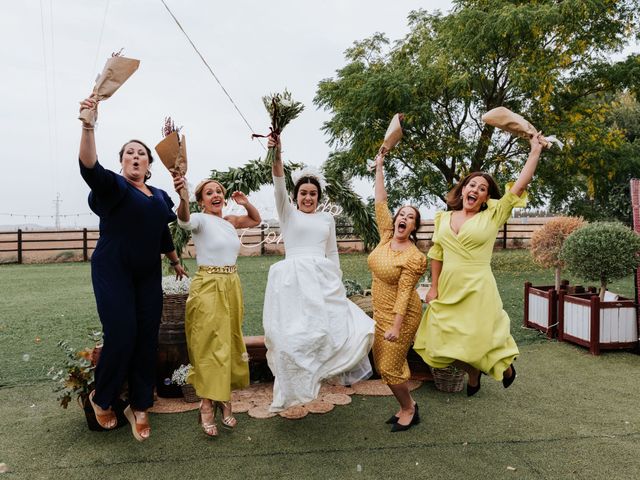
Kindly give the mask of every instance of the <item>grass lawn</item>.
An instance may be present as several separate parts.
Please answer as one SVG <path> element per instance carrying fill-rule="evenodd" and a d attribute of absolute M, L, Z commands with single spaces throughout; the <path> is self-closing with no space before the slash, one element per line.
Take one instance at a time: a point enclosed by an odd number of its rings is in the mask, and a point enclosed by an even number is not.
<path fill-rule="evenodd" d="M 101 329 L 96 311 L 88 263 L 0 265 L 0 291 L 2 295 L 0 306 L 0 386 L 29 383 L 44 380 L 50 364 L 63 355 L 56 345 L 61 340 L 66 340 L 78 348 L 88 346 L 87 332 Z M 531 281 L 534 285 L 547 284 L 553 281 L 552 271 L 535 267 L 527 250 L 496 251 L 493 261 L 493 268 L 504 306 L 512 321 L 512 333 L 519 346 L 546 340 L 536 331 L 522 328 L 524 282 Z M 280 256 L 240 257 L 238 263 L 244 292 L 245 308 L 244 335 L 262 335 L 262 307 L 269 266 L 280 260 Z M 354 279 L 366 286 L 370 285 L 371 277 L 367 267 L 365 254 L 344 254 L 340 258 L 344 278 Z M 630 277 L 612 285 L 612 290 L 629 296 L 633 294 L 633 279 Z M 195 272 L 195 261 L 188 260 L 190 271 Z"/>
<path fill-rule="evenodd" d="M 512 319 L 512 332 L 521 349 L 516 383 L 506 392 L 500 383 L 484 377 L 480 393 L 472 398 L 439 392 L 429 382 L 413 393 L 421 409 L 422 423 L 409 431 L 391 435 L 383 422 L 396 409 L 393 398 L 354 395 L 351 405 L 337 407 L 327 415 L 310 415 L 296 422 L 277 417 L 261 421 L 239 413 L 239 425 L 234 433 L 222 432 L 218 439 L 208 440 L 196 425 L 196 413 L 152 415 L 153 437 L 142 445 L 133 440 L 127 427 L 111 432 L 90 432 L 79 409 L 73 404 L 66 410 L 60 408 L 45 373 L 50 365 L 63 359 L 56 343 L 63 338 L 80 347 L 87 345 L 86 331 L 99 327 L 90 280 L 89 264 L 0 265 L 0 463 L 5 463 L 10 471 L 0 476 L 9 479 L 163 478 L 278 479 L 375 479 L 393 477 L 399 479 L 637 479 L 640 454 L 640 409 L 636 408 L 640 392 L 640 357 L 630 352 L 608 352 L 595 358 L 582 348 L 547 340 L 536 332 L 521 328 L 524 281 L 549 285 L 554 275 L 531 264 L 527 251 L 496 252 L 493 268 L 505 307 Z M 261 312 L 268 267 L 282 257 L 243 257 L 239 261 L 246 302 L 245 334 L 261 334 Z M 342 255 L 343 277 L 369 284 L 365 255 Z M 612 285 L 612 290 L 629 296 L 634 294 L 632 277 Z"/>

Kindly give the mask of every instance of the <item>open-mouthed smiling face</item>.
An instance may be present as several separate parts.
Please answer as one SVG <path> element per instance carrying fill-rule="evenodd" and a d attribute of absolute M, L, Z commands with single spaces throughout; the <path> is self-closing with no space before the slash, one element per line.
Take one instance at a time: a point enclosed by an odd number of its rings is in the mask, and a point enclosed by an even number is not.
<path fill-rule="evenodd" d="M 394 237 L 398 240 L 406 240 L 412 232 L 416 229 L 416 213 L 413 207 L 405 206 L 400 209 L 396 216 L 394 224 Z"/>
<path fill-rule="evenodd" d="M 224 191 L 220 185 L 216 182 L 212 181 L 204 185 L 202 192 L 201 206 L 204 212 L 218 216 L 222 216 L 222 209 L 224 206 Z"/>
<path fill-rule="evenodd" d="M 316 211 L 318 203 L 318 188 L 312 183 L 306 183 L 299 186 L 296 201 L 299 210 L 304 213 L 313 213 Z"/>
<path fill-rule="evenodd" d="M 487 180 L 481 176 L 475 176 L 462 188 L 462 210 L 473 212 L 478 212 L 481 210 L 482 206 L 489 198 L 489 184 Z"/>
<path fill-rule="evenodd" d="M 149 158 L 146 149 L 142 144 L 135 142 L 131 142 L 124 146 L 121 163 L 123 176 L 128 179 L 134 181 L 144 181 L 147 172 L 149 167 Z"/>

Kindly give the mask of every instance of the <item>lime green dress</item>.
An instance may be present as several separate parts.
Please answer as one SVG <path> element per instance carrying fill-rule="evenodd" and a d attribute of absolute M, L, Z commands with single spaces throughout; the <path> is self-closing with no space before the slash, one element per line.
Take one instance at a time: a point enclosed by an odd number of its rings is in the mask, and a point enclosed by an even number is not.
<path fill-rule="evenodd" d="M 443 261 L 438 283 L 438 298 L 432 301 L 423 316 L 414 343 L 414 350 L 433 368 L 445 368 L 455 360 L 463 361 L 498 380 L 502 380 L 503 374 L 520 352 L 510 333 L 510 320 L 504 309 L 490 265 L 497 232 L 510 216 L 513 208 L 526 206 L 526 191 L 521 198 L 510 192 L 508 185 L 506 194 L 500 199 L 488 199 L 487 209 L 467 220 L 456 235 L 450 227 L 451 211 L 436 213 L 432 245 L 427 255 L 430 259 Z"/>

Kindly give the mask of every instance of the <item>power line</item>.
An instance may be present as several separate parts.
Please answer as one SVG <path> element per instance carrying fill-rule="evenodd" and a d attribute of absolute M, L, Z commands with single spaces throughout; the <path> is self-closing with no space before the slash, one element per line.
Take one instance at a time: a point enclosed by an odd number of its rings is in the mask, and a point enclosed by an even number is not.
<path fill-rule="evenodd" d="M 164 0 L 160 0 L 177 25 L 183 33 L 195 51 L 201 59 L 223 91 L 234 107 L 243 120 L 250 130 L 252 134 L 256 132 L 254 130 L 236 104 L 231 96 L 222 84 L 219 79 L 195 45 L 178 20 L 167 5 Z M 266 149 L 260 140 L 260 144 L 265 151 Z"/>
<path fill-rule="evenodd" d="M 96 55 L 92 72 L 92 76 L 96 74 L 96 72 L 101 45 L 107 16 L 110 0 L 107 0 L 105 6 L 103 17 L 102 25 L 101 27 L 98 41 L 98 45 L 96 51 Z M 95 82 L 95 76 L 91 78 L 91 82 Z"/>
<path fill-rule="evenodd" d="M 51 126 L 52 122 L 51 118 L 50 99 L 48 75 L 48 70 L 49 72 L 47 61 L 46 47 L 45 26 L 43 0 L 40 0 L 41 21 L 42 48 L 44 69 L 45 91 L 45 97 L 47 110 L 48 128 L 49 150 L 49 159 L 52 164 L 53 162 L 53 147 L 52 130 Z"/>
<path fill-rule="evenodd" d="M 53 127 L 53 184 L 54 190 L 57 190 L 58 178 L 58 170 L 57 166 L 58 154 L 57 147 L 58 149 L 57 134 L 57 109 L 56 78 L 55 55 L 53 5 L 53 0 L 50 0 L 50 22 L 51 44 L 51 69 L 52 91 L 52 105 Z"/>

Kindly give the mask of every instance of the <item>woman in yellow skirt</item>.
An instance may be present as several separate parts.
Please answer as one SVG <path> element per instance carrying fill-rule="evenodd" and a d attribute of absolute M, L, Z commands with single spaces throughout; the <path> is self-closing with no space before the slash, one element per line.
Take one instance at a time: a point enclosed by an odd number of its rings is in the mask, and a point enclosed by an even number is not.
<path fill-rule="evenodd" d="M 372 288 L 374 319 L 376 324 L 373 351 L 375 366 L 383 381 L 389 386 L 400 405 L 400 410 L 386 422 L 392 425 L 391 432 L 405 431 L 420 421 L 418 406 L 412 397 L 408 387 L 410 372 L 406 357 L 420 322 L 422 310 L 422 304 L 416 290 L 417 283 L 426 270 L 426 257 L 416 246 L 417 239 L 416 232 L 420 225 L 420 214 L 417 208 L 410 206 L 403 206 L 392 219 L 387 204 L 387 195 L 384 183 L 383 162 L 385 151 L 376 157 L 375 203 L 376 219 L 380 236 L 380 242 L 368 257 L 368 264 L 373 276 Z"/>
<path fill-rule="evenodd" d="M 501 197 L 496 183 L 490 175 L 482 172 L 474 172 L 463 179 L 448 195 L 447 202 L 452 210 L 436 213 L 433 237 L 433 245 L 427 254 L 431 261 L 431 287 L 425 299 L 431 307 L 424 314 L 413 348 L 432 368 L 444 368 L 452 364 L 468 373 L 467 395 L 472 396 L 480 390 L 480 374 L 484 373 L 502 381 L 504 388 L 510 387 L 517 375 L 512 363 L 519 353 L 517 346 L 510 333 L 510 319 L 505 311 L 491 270 L 490 263 L 497 232 L 508 219 L 514 207 L 523 207 L 526 203 L 526 188 L 535 173 L 542 147 L 539 135 L 531 138 L 529 156 L 516 182 L 507 186 L 507 192 Z"/>
<path fill-rule="evenodd" d="M 189 204 L 181 198 L 177 213 L 179 226 L 192 232 L 198 267 L 198 271 L 192 282 L 186 308 L 185 328 L 189 357 L 192 367 L 187 381 L 195 387 L 196 394 L 202 398 L 198 419 L 206 435 L 215 437 L 218 433 L 215 419 L 216 409 L 221 411 L 223 427 L 234 428 L 237 422 L 232 413 L 230 401 L 232 390 L 246 387 L 249 383 L 248 357 L 242 334 L 243 308 L 242 289 L 236 270 L 236 259 L 241 246 L 235 229 L 254 227 L 262 221 L 257 210 L 242 192 L 234 192 L 230 198 L 246 209 L 248 215 L 222 215 L 226 192 L 225 188 L 215 180 L 204 180 L 196 187 L 195 197 L 203 213 L 189 213 Z M 173 184 L 177 192 L 186 187 L 184 177 L 176 177 Z"/>

